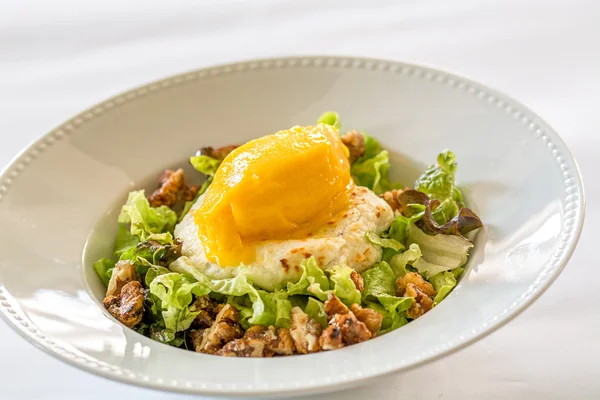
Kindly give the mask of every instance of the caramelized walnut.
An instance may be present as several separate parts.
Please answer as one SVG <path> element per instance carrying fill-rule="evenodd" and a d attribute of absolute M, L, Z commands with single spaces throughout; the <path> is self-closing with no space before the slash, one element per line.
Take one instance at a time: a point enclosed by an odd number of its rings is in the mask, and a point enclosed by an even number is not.
<path fill-rule="evenodd" d="M 249 328 L 243 338 L 231 341 L 225 345 L 222 349 L 217 352 L 217 355 L 236 357 L 271 357 L 276 354 L 279 355 L 292 355 L 295 349 L 293 341 L 289 330 L 284 328 L 276 328 L 272 326 L 268 328 L 261 326 L 254 326 Z"/>
<path fill-rule="evenodd" d="M 293 340 L 297 353 L 306 354 L 320 351 L 319 338 L 322 332 L 322 328 L 320 324 L 311 318 L 298 307 L 294 307 L 291 311 L 291 324 L 290 333 Z"/>
<path fill-rule="evenodd" d="M 365 152 L 365 143 L 363 135 L 359 132 L 354 130 L 341 135 L 341 139 L 344 144 L 349 150 L 349 158 L 350 164 L 354 163 L 357 159 L 363 156 Z"/>
<path fill-rule="evenodd" d="M 214 354 L 230 341 L 242 337 L 244 333 L 239 321 L 239 311 L 230 305 L 224 305 L 216 317 L 214 322 L 211 327 L 203 331 L 201 344 L 195 348 L 196 351 L 205 353 Z"/>
<path fill-rule="evenodd" d="M 164 205 L 170 207 L 174 207 L 179 201 L 189 201 L 194 199 L 200 188 L 201 187 L 195 185 L 189 186 L 185 183 L 184 173 L 181 168 L 175 171 L 169 170 L 165 170 L 159 178 L 159 185 L 161 186 L 148 196 L 148 201 L 152 207 L 159 207 Z"/>
<path fill-rule="evenodd" d="M 228 145 L 217 148 L 209 147 L 204 147 L 199 150 L 197 154 L 206 156 L 217 159 L 217 160 L 222 161 L 230 153 L 238 147 L 238 145 Z"/>
<path fill-rule="evenodd" d="M 401 212 L 401 204 L 398 198 L 398 197 L 402 192 L 404 190 L 393 190 L 385 192 L 379 196 L 384 199 L 392 209 L 394 212 L 397 211 Z"/>
<path fill-rule="evenodd" d="M 402 277 L 398 278 L 397 283 L 399 296 L 413 297 L 414 299 L 413 305 L 408 309 L 406 313 L 409 318 L 416 319 L 428 311 L 433 307 L 433 299 L 436 295 L 436 291 L 431 284 L 423 279 L 419 273 L 411 272 Z"/>
<path fill-rule="evenodd" d="M 383 317 L 381 314 L 374 310 L 367 308 L 363 308 L 356 304 L 351 305 L 351 310 L 359 321 L 365 324 L 373 336 L 377 334 L 381 328 Z"/>
<path fill-rule="evenodd" d="M 110 295 L 105 298 L 103 303 L 108 312 L 122 323 L 128 327 L 132 328 L 141 322 L 144 310 L 144 292 L 141 283 L 137 281 L 132 281 L 127 283 L 122 287 L 117 295 Z"/>
<path fill-rule="evenodd" d="M 350 277 L 350 278 L 353 282 L 354 283 L 357 290 L 362 293 L 364 289 L 364 283 L 363 278 L 361 274 L 355 271 L 352 271 Z"/>

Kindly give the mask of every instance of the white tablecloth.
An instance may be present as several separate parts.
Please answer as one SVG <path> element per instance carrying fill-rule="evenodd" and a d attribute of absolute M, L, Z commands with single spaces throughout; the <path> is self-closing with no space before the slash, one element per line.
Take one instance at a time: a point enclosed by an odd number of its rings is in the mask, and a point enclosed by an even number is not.
<path fill-rule="evenodd" d="M 539 301 L 507 326 L 465 350 L 431 364 L 354 391 L 324 396 L 333 399 L 599 399 L 600 391 L 600 267 L 596 259 L 599 246 L 592 227 L 600 222 L 599 181 L 594 175 L 600 167 L 600 78 L 600 2 L 596 0 L 516 0 L 276 1 L 108 1 L 1 1 L 0 11 L 0 164 L 5 165 L 26 144 L 86 107 L 126 89 L 168 75 L 212 64 L 258 57 L 304 54 L 363 55 L 424 63 L 460 73 L 514 96 L 536 111 L 560 133 L 576 157 L 584 175 L 588 205 L 586 225 L 578 248 L 564 273 Z M 25 342 L 5 324 L 0 322 L 0 399 L 118 399 L 123 398 L 182 399 L 187 397 L 131 387 L 96 377 L 59 362 Z"/>

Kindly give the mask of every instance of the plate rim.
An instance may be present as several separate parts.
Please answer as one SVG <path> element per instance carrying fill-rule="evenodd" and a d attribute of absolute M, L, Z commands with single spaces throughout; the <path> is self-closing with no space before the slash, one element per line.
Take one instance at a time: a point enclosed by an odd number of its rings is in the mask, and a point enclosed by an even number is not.
<path fill-rule="evenodd" d="M 550 257 L 555 260 L 549 262 L 526 292 L 500 314 L 458 339 L 456 343 L 446 342 L 408 365 L 385 367 L 352 377 L 346 376 L 336 380 L 292 387 L 249 388 L 229 387 L 195 387 L 182 382 L 178 385 L 136 379 L 126 373 L 117 374 L 101 369 L 97 361 L 92 361 L 74 354 L 59 346 L 28 323 L 28 319 L 20 310 L 17 303 L 0 282 L 0 317 L 16 332 L 39 349 L 68 364 L 98 376 L 136 386 L 171 392 L 224 396 L 245 396 L 306 394 L 330 391 L 343 384 L 348 388 L 361 385 L 378 378 L 414 368 L 434 361 L 463 349 L 495 331 L 518 316 L 545 292 L 560 274 L 570 259 L 580 239 L 585 217 L 585 193 L 580 170 L 576 160 L 558 133 L 534 112 L 522 103 L 507 95 L 456 73 L 425 64 L 378 58 L 336 55 L 306 55 L 251 59 L 205 67 L 173 75 L 131 88 L 85 109 L 24 147 L 0 172 L 0 200 L 9 189 L 11 184 L 35 157 L 56 142 L 76 131 L 78 127 L 95 117 L 145 95 L 188 82 L 228 74 L 242 73 L 246 71 L 265 70 L 290 67 L 297 68 L 316 68 L 369 69 L 375 72 L 404 74 L 451 86 L 457 90 L 463 90 L 500 107 L 504 106 L 506 111 L 527 125 L 527 129 L 542 138 L 561 167 L 565 189 L 565 213 L 573 213 L 571 217 L 566 217 L 557 240 L 557 248 Z"/>

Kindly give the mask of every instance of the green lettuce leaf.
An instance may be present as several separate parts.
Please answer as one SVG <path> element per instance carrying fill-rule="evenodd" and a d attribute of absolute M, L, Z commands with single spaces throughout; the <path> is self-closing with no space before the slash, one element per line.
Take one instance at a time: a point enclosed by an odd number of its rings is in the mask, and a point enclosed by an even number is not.
<path fill-rule="evenodd" d="M 430 197 L 441 201 L 452 197 L 454 192 L 454 182 L 456 169 L 457 167 L 454 153 L 445 149 L 437 158 L 437 164 L 429 166 L 426 170 L 416 181 L 414 185 L 415 189 L 426 194 Z"/>
<path fill-rule="evenodd" d="M 316 123 L 320 123 L 332 126 L 339 130 L 341 129 L 341 125 L 338 113 L 334 112 L 324 112 L 320 117 Z"/>
<path fill-rule="evenodd" d="M 412 266 L 428 279 L 440 272 L 447 271 L 463 266 L 467 261 L 469 250 L 474 246 L 471 242 L 459 236 L 453 235 L 428 235 L 414 225 L 410 225 L 408 229 L 408 243 L 412 244 L 417 244 L 422 254 L 421 258 L 412 263 Z"/>
<path fill-rule="evenodd" d="M 221 163 L 221 161 L 212 157 L 204 155 L 199 155 L 190 157 L 190 162 L 193 167 L 198 171 L 209 177 L 213 177 Z"/>
<path fill-rule="evenodd" d="M 326 301 L 329 289 L 330 289 L 330 282 L 324 271 L 319 267 L 315 258 L 310 256 L 310 258 L 303 260 L 300 266 L 302 274 L 299 280 L 295 283 L 287 282 L 287 292 L 290 296 L 295 295 L 312 295 L 317 297 L 322 301 Z"/>
<path fill-rule="evenodd" d="M 149 240 L 139 243 L 135 246 L 129 248 L 121 254 L 120 260 L 131 260 L 134 264 L 149 267 L 153 265 L 158 266 L 167 266 L 181 255 L 181 240 L 173 241 L 171 234 L 167 233 L 168 234 L 153 235 L 153 237 L 167 235 L 169 236 L 160 241 L 154 240 Z"/>
<path fill-rule="evenodd" d="M 406 243 L 408 235 L 408 226 L 412 221 L 408 218 L 407 218 L 402 215 L 398 215 L 394 220 L 390 226 L 388 233 L 388 238 L 393 239 L 397 241 L 404 247 Z"/>
<path fill-rule="evenodd" d="M 147 287 L 150 287 L 151 282 L 158 276 L 161 275 L 170 273 L 171 271 L 167 268 L 156 265 L 152 265 L 154 266 L 149 267 L 144 278 L 144 281 Z"/>
<path fill-rule="evenodd" d="M 370 158 L 362 157 L 353 163 L 351 167 L 351 173 L 354 181 L 357 185 L 366 187 L 372 190 L 377 194 L 380 194 L 393 187 L 388 180 L 388 171 L 390 167 L 390 163 L 388 153 L 385 149 L 376 155 Z"/>
<path fill-rule="evenodd" d="M 435 221 L 440 225 L 444 225 L 458 214 L 459 210 L 457 203 L 451 198 L 447 198 L 441 202 L 439 206 L 431 213 Z"/>
<path fill-rule="evenodd" d="M 389 332 L 399 328 L 404 325 L 408 322 L 404 311 L 398 311 L 396 310 L 390 311 L 390 308 L 385 308 L 382 304 L 374 302 L 366 302 L 365 305 L 369 308 L 374 310 L 381 314 L 383 317 L 381 329 L 378 334 L 382 335 Z M 401 298 L 404 299 L 411 299 L 409 300 L 403 300 L 398 306 L 398 310 L 403 308 L 408 309 L 412 303 L 412 298 Z M 408 302 L 410 305 L 407 306 Z"/>
<path fill-rule="evenodd" d="M 457 279 L 463 271 L 463 268 L 457 268 L 456 270 L 450 271 L 441 272 L 429 278 L 429 281 L 432 285 L 436 291 L 436 295 L 434 299 L 434 305 L 439 304 L 452 290 L 457 284 Z"/>
<path fill-rule="evenodd" d="M 324 309 L 324 303 L 312 297 L 309 297 L 305 309 L 304 307 L 304 312 L 311 318 L 320 324 L 324 328 L 326 328 L 328 324 L 328 319 Z"/>
<path fill-rule="evenodd" d="M 395 254 L 406 249 L 407 229 L 409 224 L 410 224 L 412 220 L 402 215 L 398 215 L 392 222 L 387 232 L 383 232 L 380 236 L 388 240 L 392 240 L 397 243 L 399 243 L 399 246 L 391 246 L 383 247 L 382 256 L 382 261 L 389 262 Z"/>
<path fill-rule="evenodd" d="M 271 293 L 261 290 L 255 288 L 247 276 L 245 270 L 241 269 L 237 276 L 233 278 L 212 280 L 191 265 L 186 257 L 180 257 L 170 265 L 170 269 L 177 272 L 191 275 L 195 279 L 203 286 L 213 292 L 227 296 L 240 297 L 247 296 L 252 305 L 252 315 L 247 320 L 248 323 L 254 325 L 272 325 L 284 327 L 289 326 L 291 306 L 291 304 L 287 298 L 289 293 L 282 291 Z"/>
<path fill-rule="evenodd" d="M 368 300 L 373 301 L 377 300 L 379 296 L 385 295 L 394 296 L 396 293 L 396 277 L 390 266 L 387 262 L 380 262 L 375 265 L 361 274 L 363 278 L 364 287 L 362 295 L 363 300 Z"/>
<path fill-rule="evenodd" d="M 210 293 L 210 289 L 198 282 L 193 280 L 182 274 L 176 273 L 166 273 L 155 277 L 150 284 L 150 293 L 160 299 L 161 303 L 161 312 L 165 327 L 169 331 L 174 333 L 188 329 L 198 312 L 191 312 L 188 307 L 192 303 L 193 295 L 198 296 L 206 295 Z"/>
<path fill-rule="evenodd" d="M 139 237 L 132 234 L 127 224 L 119 224 L 118 230 L 114 245 L 114 253 L 116 257 L 120 259 L 123 253 L 136 246 L 140 241 Z"/>
<path fill-rule="evenodd" d="M 115 262 L 109 259 L 103 258 L 93 263 L 93 267 L 97 274 L 100 278 L 106 287 L 108 287 L 108 284 L 112 275 L 113 270 L 115 265 Z"/>
<path fill-rule="evenodd" d="M 379 154 L 383 150 L 381 144 L 373 137 L 363 132 L 360 133 L 363 135 L 365 146 L 365 152 L 363 156 L 359 160 L 363 161 L 364 160 L 373 158 Z"/>
<path fill-rule="evenodd" d="M 390 266 L 396 277 L 404 276 L 407 272 L 406 265 L 412 264 L 421 258 L 422 254 L 421 250 L 418 244 L 412 243 L 406 251 L 393 256 L 389 262 Z"/>
<path fill-rule="evenodd" d="M 383 248 L 388 248 L 396 252 L 404 249 L 404 245 L 395 239 L 383 237 L 378 235 L 373 232 L 367 232 L 365 236 L 367 240 L 371 243 L 379 246 Z"/>
<path fill-rule="evenodd" d="M 404 313 L 412 304 L 414 300 L 409 297 L 396 297 L 396 276 L 388 263 L 384 262 L 380 262 L 368 270 L 362 273 L 364 283 L 363 300 L 368 307 L 376 310 L 384 316 L 384 320 L 382 324 L 382 330 L 385 332 L 395 329 L 407 322 Z"/>
<path fill-rule="evenodd" d="M 142 190 L 130 192 L 126 203 L 122 208 L 121 212 L 118 218 L 118 222 L 124 224 L 131 223 L 130 231 L 131 235 L 137 236 L 142 241 L 150 239 L 159 240 L 159 237 L 153 235 L 159 235 L 168 232 L 172 232 L 177 221 L 177 214 L 167 206 L 155 207 L 151 207 Z"/>
<path fill-rule="evenodd" d="M 349 306 L 353 304 L 361 304 L 361 293 L 356 287 L 350 276 L 354 270 L 348 266 L 340 265 L 332 267 L 327 270 L 330 275 L 330 279 L 332 283 L 332 292 L 344 303 Z"/>

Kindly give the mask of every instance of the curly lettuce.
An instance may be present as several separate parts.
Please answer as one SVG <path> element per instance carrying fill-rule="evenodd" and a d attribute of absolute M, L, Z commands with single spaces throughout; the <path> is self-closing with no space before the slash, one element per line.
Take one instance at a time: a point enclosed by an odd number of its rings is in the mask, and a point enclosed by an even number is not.
<path fill-rule="evenodd" d="M 430 197 L 442 201 L 449 198 L 453 198 L 455 200 L 462 201 L 462 195 L 459 190 L 454 186 L 455 174 L 457 167 L 455 154 L 449 150 L 445 150 L 437 156 L 437 164 L 429 166 L 426 170 L 416 181 L 414 185 L 415 189 L 428 195 Z"/>
<path fill-rule="evenodd" d="M 436 291 L 436 295 L 434 299 L 434 306 L 440 303 L 454 288 L 457 284 L 458 279 L 464 270 L 464 269 L 460 267 L 450 271 L 441 272 L 429 278 L 429 281 L 432 285 Z"/>
<path fill-rule="evenodd" d="M 112 275 L 112 272 L 115 266 L 115 262 L 107 258 L 103 258 L 93 263 L 93 267 L 95 271 L 102 281 L 106 287 L 108 286 L 110 279 Z"/>
<path fill-rule="evenodd" d="M 394 187 L 394 186 L 390 184 L 388 177 L 388 171 L 390 166 L 389 156 L 387 150 L 382 150 L 382 151 L 370 158 L 366 158 L 367 153 L 352 164 L 351 169 L 351 173 L 354 181 L 357 185 L 366 187 L 372 190 L 377 194 L 380 194 Z"/>
<path fill-rule="evenodd" d="M 269 292 L 255 288 L 243 269 L 234 278 L 220 279 L 210 279 L 191 265 L 186 257 L 181 257 L 170 265 L 170 269 L 177 272 L 191 276 L 201 284 L 209 289 L 209 292 L 235 297 L 243 297 L 247 296 L 252 309 L 252 314 L 247 317 L 247 323 L 254 325 L 273 325 L 281 327 L 289 327 L 290 318 L 291 304 L 287 298 L 290 294 L 284 291 Z M 235 302 L 231 303 L 241 305 L 243 301 Z M 243 311 L 247 313 L 248 309 Z"/>
<path fill-rule="evenodd" d="M 361 298 L 361 293 L 356 287 L 351 277 L 351 275 L 354 270 L 346 265 L 339 265 L 327 269 L 332 288 L 331 292 L 347 305 L 360 304 Z"/>
<path fill-rule="evenodd" d="M 387 262 L 380 262 L 362 273 L 364 284 L 364 289 L 362 295 L 363 302 L 370 308 L 374 309 L 384 316 L 384 320 L 382 324 L 383 334 L 387 331 L 395 329 L 406 322 L 405 311 L 412 306 L 414 299 L 410 297 L 400 297 L 396 296 L 396 282 L 397 276 Z"/>
<path fill-rule="evenodd" d="M 408 242 L 412 245 L 417 245 L 422 253 L 421 257 L 411 264 L 417 271 L 428 279 L 438 273 L 455 269 L 466 264 L 468 257 L 468 252 L 474 246 L 471 242 L 459 236 L 453 235 L 428 235 L 414 225 L 410 225 L 408 231 Z"/>
<path fill-rule="evenodd" d="M 176 213 L 167 206 L 151 207 L 142 190 L 130 192 L 126 203 L 122 208 L 120 215 L 118 217 L 118 222 L 122 224 L 130 224 L 130 233 L 143 241 L 150 239 L 161 240 L 166 240 L 166 233 L 170 233 L 173 231 L 178 218 Z"/>
<path fill-rule="evenodd" d="M 339 117 L 339 114 L 336 112 L 324 112 L 319 118 L 317 122 L 318 123 L 320 123 L 332 126 L 339 130 L 341 129 L 341 125 Z"/>
<path fill-rule="evenodd" d="M 161 313 L 164 323 L 166 329 L 172 332 L 180 332 L 188 329 L 196 316 L 199 312 L 192 312 L 188 309 L 193 300 L 193 295 L 198 296 L 206 295 L 210 293 L 210 289 L 198 282 L 182 274 L 176 273 L 167 273 L 158 275 L 149 283 L 150 293 L 160 299 L 161 305 Z"/>
<path fill-rule="evenodd" d="M 221 160 L 205 155 L 197 155 L 196 156 L 192 156 L 189 160 L 191 164 L 195 169 L 208 177 L 214 177 L 217 170 L 221 163 Z"/>
<path fill-rule="evenodd" d="M 324 307 L 324 303 L 312 297 L 309 297 L 306 305 L 304 311 L 308 316 L 320 324 L 323 328 L 327 327 L 328 323 L 328 318 L 325 312 Z"/>

